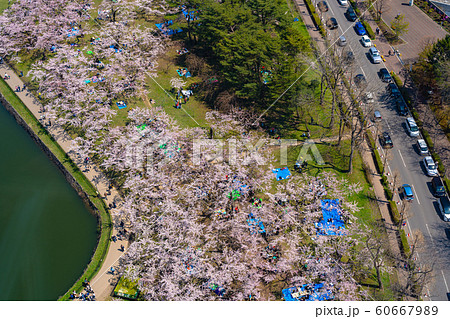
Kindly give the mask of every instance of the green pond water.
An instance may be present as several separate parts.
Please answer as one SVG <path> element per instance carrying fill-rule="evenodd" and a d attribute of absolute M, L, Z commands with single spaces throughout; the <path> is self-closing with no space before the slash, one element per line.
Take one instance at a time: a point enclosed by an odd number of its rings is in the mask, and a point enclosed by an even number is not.
<path fill-rule="evenodd" d="M 96 219 L 87 209 L 73 188 L 68 184 L 63 175 L 25 131 L 0 104 L 0 278 L 0 300 L 55 300 L 66 292 L 81 275 L 92 255 L 96 245 Z"/>

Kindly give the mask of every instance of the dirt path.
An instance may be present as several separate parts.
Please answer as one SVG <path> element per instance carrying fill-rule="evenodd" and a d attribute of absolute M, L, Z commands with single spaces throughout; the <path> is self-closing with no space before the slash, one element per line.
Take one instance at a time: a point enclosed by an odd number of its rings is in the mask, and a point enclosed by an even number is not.
<path fill-rule="evenodd" d="M 83 158 L 71 150 L 73 141 L 71 137 L 60 127 L 56 125 L 47 126 L 47 130 L 61 147 L 70 157 L 73 161 L 96 188 L 98 192 L 97 195 L 102 197 L 107 205 L 115 203 L 117 207 L 110 210 L 111 216 L 115 226 L 117 224 L 116 212 L 120 209 L 122 200 L 118 192 L 113 188 L 108 196 L 107 193 L 109 183 L 107 179 L 95 165 L 91 165 L 85 166 Z M 111 242 L 109 249 L 102 267 L 98 274 L 91 280 L 91 286 L 94 291 L 97 300 L 104 300 L 109 297 L 117 277 L 107 272 L 111 267 L 117 263 L 117 261 L 124 252 L 119 250 L 121 245 L 125 246 L 125 251 L 128 246 L 128 241 L 117 240 L 116 242 Z M 48 122 L 45 118 L 45 112 L 41 112 L 42 106 L 36 97 L 35 98 L 27 89 L 26 91 L 16 92 L 16 94 L 39 121 L 44 125 Z M 17 86 L 23 87 L 23 82 L 15 73 L 4 64 L 0 65 L 0 74 L 3 76 L 6 72 L 11 78 L 5 81 L 14 91 Z M 118 231 L 118 227 L 114 226 L 113 235 L 117 235 Z"/>

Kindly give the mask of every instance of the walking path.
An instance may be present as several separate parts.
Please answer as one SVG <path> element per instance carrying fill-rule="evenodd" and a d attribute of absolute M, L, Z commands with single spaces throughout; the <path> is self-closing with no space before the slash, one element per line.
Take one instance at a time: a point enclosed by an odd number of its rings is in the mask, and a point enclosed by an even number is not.
<path fill-rule="evenodd" d="M 108 192 L 109 181 L 105 177 L 95 165 L 85 165 L 83 158 L 71 150 L 73 141 L 71 137 L 60 127 L 54 124 L 50 126 L 47 126 L 47 130 L 61 147 L 70 157 L 73 161 L 96 188 L 99 195 L 109 193 L 109 195 L 102 197 L 107 205 L 115 203 L 117 207 L 110 211 L 114 226 L 112 235 L 117 236 L 119 228 L 116 226 L 120 223 L 115 216 L 121 205 L 121 198 L 117 191 L 113 188 Z M 120 251 L 121 245 L 125 246 L 125 251 L 129 242 L 118 240 L 114 243 L 112 240 L 102 267 L 96 276 L 92 279 L 90 284 L 96 296 L 96 300 L 104 300 L 109 297 L 116 281 L 117 277 L 108 272 L 112 265 L 116 265 L 120 257 L 124 252 Z M 16 92 L 16 94 L 33 114 L 44 126 L 47 121 L 45 118 L 45 112 L 41 112 L 42 106 L 38 100 L 27 90 L 26 91 Z M 6 73 L 11 77 L 6 81 L 14 92 L 17 86 L 23 87 L 24 83 L 14 72 L 3 63 L 0 67 L 0 73 L 2 77 Z"/>
<path fill-rule="evenodd" d="M 409 75 L 409 69 L 403 66 L 414 64 L 418 59 L 426 44 L 430 43 L 443 38 L 448 34 L 445 30 L 424 13 L 421 9 L 415 6 L 411 7 L 405 4 L 409 1 L 399 0 L 386 0 L 386 5 L 382 17 L 388 26 L 398 13 L 404 14 L 405 20 L 409 23 L 408 32 L 401 38 L 406 42 L 400 45 L 394 47 L 400 51 L 400 56 L 388 56 L 388 52 L 395 50 L 381 33 L 374 42 L 377 48 L 386 59 L 385 63 L 389 70 L 394 71 L 402 79 L 405 88 L 413 99 L 414 107 L 417 111 L 420 119 L 423 123 L 423 127 L 430 135 L 434 143 L 435 151 L 438 153 L 445 168 L 446 176 L 450 178 L 450 142 L 438 122 L 434 114 L 428 105 L 427 99 L 417 93 L 418 91 Z M 372 18 L 371 14 L 366 14 L 367 20 L 374 31 L 377 27 L 376 23 Z"/>

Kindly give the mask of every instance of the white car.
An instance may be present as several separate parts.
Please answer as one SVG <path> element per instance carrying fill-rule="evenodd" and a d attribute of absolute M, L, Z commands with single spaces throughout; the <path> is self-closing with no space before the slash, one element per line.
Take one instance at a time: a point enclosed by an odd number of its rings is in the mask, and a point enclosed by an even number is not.
<path fill-rule="evenodd" d="M 366 35 L 364 35 L 363 37 L 362 35 L 361 41 L 364 47 L 371 47 L 372 45 L 371 39 Z"/>
<path fill-rule="evenodd" d="M 424 165 L 428 176 L 438 176 L 438 173 L 436 165 L 433 160 L 431 156 L 426 156 L 423 160 Z"/>
<path fill-rule="evenodd" d="M 338 0 L 339 4 L 343 6 L 347 6 L 348 5 L 348 1 L 346 0 Z"/>
<path fill-rule="evenodd" d="M 371 47 L 369 50 L 369 54 L 374 64 L 378 64 L 382 62 L 382 60 L 378 50 L 374 47 Z"/>

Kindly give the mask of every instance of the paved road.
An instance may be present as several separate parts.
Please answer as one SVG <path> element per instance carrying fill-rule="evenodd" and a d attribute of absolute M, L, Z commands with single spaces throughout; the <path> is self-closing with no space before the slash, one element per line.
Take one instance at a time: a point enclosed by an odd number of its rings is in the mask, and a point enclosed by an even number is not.
<path fill-rule="evenodd" d="M 328 0 L 330 10 L 323 15 L 324 20 L 331 16 L 337 19 L 339 26 L 337 30 L 329 31 L 330 39 L 337 39 L 340 35 L 344 34 L 349 44 L 342 50 L 352 50 L 357 61 L 351 74 L 346 75 L 350 78 L 359 73 L 366 77 L 368 85 L 366 90 L 375 94 L 375 109 L 379 110 L 383 118 L 380 131 L 389 131 L 395 147 L 388 154 L 388 171 L 392 174 L 397 170 L 400 174 L 402 183 L 412 184 L 416 199 L 412 202 L 405 231 L 410 235 L 410 240 L 417 235 L 424 245 L 418 254 L 419 261 L 429 263 L 434 261 L 434 277 L 428 284 L 425 291 L 431 300 L 448 300 L 447 295 L 450 291 L 449 287 L 450 281 L 450 241 L 446 236 L 445 231 L 450 225 L 442 220 L 437 208 L 436 200 L 431 194 L 430 190 L 431 178 L 425 175 L 423 166 L 420 162 L 424 158 L 418 154 L 413 146 L 417 139 L 409 137 L 406 131 L 404 123 L 406 117 L 399 116 L 386 89 L 387 85 L 380 80 L 378 74 L 380 68 L 385 67 L 384 63 L 374 65 L 368 57 L 368 48 L 363 47 L 358 36 L 353 28 L 353 23 L 347 20 L 344 14 L 347 8 L 338 4 L 337 0 Z"/>

